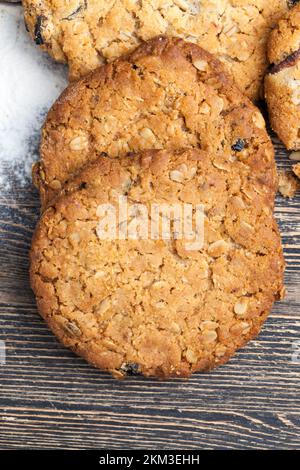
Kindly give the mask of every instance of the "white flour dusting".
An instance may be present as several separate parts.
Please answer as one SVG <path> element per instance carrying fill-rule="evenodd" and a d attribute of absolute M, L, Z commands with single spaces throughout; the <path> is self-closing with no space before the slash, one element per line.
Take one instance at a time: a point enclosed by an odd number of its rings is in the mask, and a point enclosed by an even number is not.
<path fill-rule="evenodd" d="M 48 110 L 67 84 L 65 67 L 54 63 L 34 45 L 25 29 L 22 10 L 21 6 L 12 5 L 2 6 L 0 8 L 0 191 L 9 191 L 12 183 L 20 188 L 30 182 L 32 162 L 38 159 L 38 147 L 40 135 L 40 129 Z M 8 172 L 13 175 L 12 179 L 7 176 Z"/>

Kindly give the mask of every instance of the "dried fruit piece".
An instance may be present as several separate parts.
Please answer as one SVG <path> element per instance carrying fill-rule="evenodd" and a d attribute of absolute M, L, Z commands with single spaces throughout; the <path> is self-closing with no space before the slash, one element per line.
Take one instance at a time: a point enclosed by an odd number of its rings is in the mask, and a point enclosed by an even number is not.
<path fill-rule="evenodd" d="M 246 144 L 245 140 L 244 140 L 240 138 L 232 145 L 231 149 L 237 152 L 241 152 L 244 149 Z"/>
<path fill-rule="evenodd" d="M 37 45 L 42 45 L 44 44 L 44 40 L 42 35 L 43 21 L 46 19 L 45 16 L 41 15 L 40 14 L 37 18 L 35 25 L 34 32 L 34 40 Z"/>
<path fill-rule="evenodd" d="M 287 68 L 292 67 L 296 64 L 300 57 L 300 49 L 299 49 L 286 57 L 284 60 L 270 68 L 269 73 L 270 75 L 274 75 Z"/>
<path fill-rule="evenodd" d="M 124 375 L 129 376 L 135 376 L 140 375 L 140 368 L 139 364 L 131 362 L 127 363 L 123 363 L 120 368 L 120 370 Z"/>

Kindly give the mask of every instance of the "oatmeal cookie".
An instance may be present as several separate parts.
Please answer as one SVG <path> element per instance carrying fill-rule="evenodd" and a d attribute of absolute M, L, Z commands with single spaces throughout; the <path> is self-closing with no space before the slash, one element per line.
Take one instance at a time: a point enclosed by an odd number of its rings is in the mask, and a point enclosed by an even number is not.
<path fill-rule="evenodd" d="M 125 53 L 130 52 L 142 42 L 161 34 L 176 36 L 195 43 L 218 55 L 232 73 L 239 87 L 252 99 L 257 100 L 267 65 L 266 52 L 266 43 L 270 30 L 289 8 L 290 0 L 172 0 L 71 0 L 67 2 L 60 0 L 23 0 L 27 28 L 36 43 L 51 54 L 55 59 L 69 64 L 71 79 L 78 79 L 105 62 L 113 60 Z"/>
<path fill-rule="evenodd" d="M 240 347 L 258 334 L 275 300 L 283 295 L 283 274 L 284 264 L 278 228 L 273 218 L 274 197 L 277 187 L 277 178 L 273 156 L 267 158 L 258 151 L 245 158 L 239 152 L 235 158 L 225 160 L 222 156 L 197 149 L 181 150 L 151 150 L 121 158 L 100 158 L 86 167 L 62 192 L 43 214 L 34 234 L 31 251 L 31 283 L 40 313 L 61 342 L 95 366 L 108 371 L 118 378 L 138 374 L 159 377 L 187 377 L 195 371 L 206 371 L 226 362 Z M 194 243 L 185 231 L 181 239 L 179 229 L 172 231 L 169 238 L 149 236 L 153 207 L 172 207 L 184 204 L 194 208 L 201 203 L 204 209 L 204 242 Z M 100 225 L 103 205 L 115 209 L 117 220 L 112 224 L 114 235 L 105 237 Z M 127 216 L 117 207 L 126 195 Z M 128 236 L 138 232 L 137 238 Z"/>
<path fill-rule="evenodd" d="M 273 128 L 288 149 L 300 150 L 300 4 L 297 4 L 278 24 L 271 34 L 268 47 L 268 54 L 270 63 L 272 64 L 265 79 L 265 94 L 268 106 L 271 124 Z"/>
<path fill-rule="evenodd" d="M 119 157 L 131 151 L 192 147 L 223 155 L 225 159 L 238 154 L 246 159 L 257 151 L 263 156 L 274 152 L 266 131 L 264 119 L 256 107 L 238 90 L 220 62 L 207 52 L 195 45 L 179 39 L 158 37 L 145 43 L 132 53 L 98 69 L 86 77 L 68 87 L 50 111 L 43 129 L 41 147 L 41 162 L 34 169 L 34 180 L 40 191 L 44 206 L 80 168 L 87 163 L 107 154 L 112 157 Z"/>

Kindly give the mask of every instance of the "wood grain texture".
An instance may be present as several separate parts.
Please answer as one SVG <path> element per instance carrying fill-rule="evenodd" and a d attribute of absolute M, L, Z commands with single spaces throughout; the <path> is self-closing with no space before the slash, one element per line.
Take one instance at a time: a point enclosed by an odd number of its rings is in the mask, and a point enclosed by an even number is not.
<path fill-rule="evenodd" d="M 162 382 L 135 377 L 119 383 L 106 374 L 92 368 L 58 343 L 38 315 L 28 281 L 28 252 L 33 228 L 38 218 L 39 205 L 37 192 L 29 185 L 24 190 L 15 186 L 12 192 L 0 195 L 0 257 L 1 261 L 0 310 L 0 339 L 5 340 L 7 352 L 6 364 L 0 367 L 0 449 L 24 448 L 45 449 L 51 448 L 78 449 L 106 448 L 129 449 L 145 448 L 152 449 L 295 449 L 300 447 L 300 356 L 296 362 L 296 342 L 300 340 L 300 192 L 292 201 L 277 197 L 276 214 L 282 233 L 287 266 L 286 273 L 287 296 L 284 302 L 277 303 L 260 336 L 236 355 L 230 363 L 209 374 L 196 374 L 189 380 L 170 380 Z M 291 164 L 282 146 L 274 139 L 277 151 L 277 160 L 280 167 L 289 168 Z M 11 169 L 7 167 L 7 178 L 14 178 Z"/>

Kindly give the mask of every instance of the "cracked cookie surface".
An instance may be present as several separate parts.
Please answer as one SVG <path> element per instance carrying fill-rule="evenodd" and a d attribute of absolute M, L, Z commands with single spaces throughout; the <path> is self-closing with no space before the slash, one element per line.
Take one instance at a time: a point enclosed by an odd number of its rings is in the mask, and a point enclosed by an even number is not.
<path fill-rule="evenodd" d="M 257 152 L 246 159 L 240 154 L 228 161 L 220 156 L 196 149 L 174 151 L 150 150 L 134 156 L 130 155 L 121 159 L 101 158 L 87 166 L 75 179 L 68 183 L 58 197 L 43 214 L 34 234 L 31 251 L 31 284 L 36 296 L 39 311 L 60 341 L 95 366 L 109 371 L 118 378 L 139 374 L 161 377 L 188 377 L 192 372 L 209 370 L 227 361 L 236 350 L 258 334 L 275 300 L 282 296 L 284 264 L 279 233 L 273 217 L 274 198 L 277 187 L 277 178 L 273 154 L 263 156 Z M 130 221 L 128 228 L 140 218 L 140 204 L 148 209 L 148 217 L 154 204 L 204 204 L 204 245 L 191 250 L 184 238 L 103 240 L 99 233 L 99 204 L 109 204 L 117 208 L 120 196 L 126 196 Z"/>
<path fill-rule="evenodd" d="M 300 150 L 300 4 L 297 4 L 278 24 L 271 34 L 268 47 L 268 55 L 271 66 L 265 80 L 265 94 L 269 111 L 271 126 L 288 149 Z"/>
<path fill-rule="evenodd" d="M 196 45 L 177 39 L 158 37 L 142 45 L 131 54 L 101 68 L 79 81 L 70 85 L 49 112 L 42 134 L 41 151 L 41 161 L 34 169 L 34 180 L 40 190 L 42 202 L 44 206 L 81 167 L 102 154 L 117 157 L 132 151 L 150 149 L 195 147 L 228 158 L 239 152 L 246 160 L 254 151 L 263 155 L 273 151 L 271 142 L 266 132 L 264 119 L 256 107 L 239 91 L 218 60 Z"/>
<path fill-rule="evenodd" d="M 151 39 L 157 35 L 164 34 L 180 37 L 200 45 L 218 56 L 232 73 L 238 85 L 251 99 L 259 98 L 260 87 L 267 67 L 266 46 L 267 38 L 271 29 L 287 10 L 291 2 L 287 0 L 163 0 L 71 0 L 67 2 L 60 0 L 23 0 L 26 24 L 35 42 L 52 55 L 55 59 L 69 64 L 71 79 L 77 79 L 104 63 L 131 51 L 143 41 Z"/>

